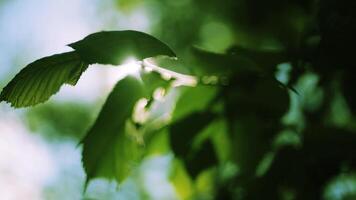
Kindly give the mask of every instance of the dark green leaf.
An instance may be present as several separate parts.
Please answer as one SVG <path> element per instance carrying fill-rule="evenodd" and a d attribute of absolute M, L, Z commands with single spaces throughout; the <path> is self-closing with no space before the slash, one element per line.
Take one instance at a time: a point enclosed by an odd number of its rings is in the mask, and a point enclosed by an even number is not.
<path fill-rule="evenodd" d="M 231 153 L 232 149 L 231 140 L 228 133 L 227 122 L 223 119 L 219 120 L 215 120 L 211 123 L 208 126 L 205 131 L 208 133 L 206 133 L 211 139 L 213 144 L 218 158 L 221 163 L 227 162 L 231 157 Z"/>
<path fill-rule="evenodd" d="M 83 163 L 87 176 L 87 181 L 96 177 L 103 177 L 111 179 L 116 179 L 119 183 L 127 176 L 137 160 L 140 157 L 142 145 L 130 132 L 125 130 L 125 126 L 131 115 L 136 102 L 145 95 L 143 86 L 141 82 L 135 78 L 131 77 L 128 77 L 120 81 L 119 81 L 109 96 L 100 113 L 96 121 L 82 142 L 84 146 L 83 149 Z"/>
<path fill-rule="evenodd" d="M 291 57 L 290 59 L 285 51 L 277 50 L 254 49 L 249 49 L 239 46 L 232 46 L 228 51 L 228 55 L 235 57 L 235 59 L 239 58 L 243 58 L 248 59 L 252 61 L 261 69 L 268 72 L 273 72 L 278 64 L 285 62 L 290 61 Z"/>
<path fill-rule="evenodd" d="M 283 147 L 276 152 L 276 155 L 271 164 L 271 166 L 261 180 L 256 180 L 255 184 L 249 184 L 253 187 L 258 184 L 264 188 L 268 182 L 271 191 L 277 192 L 281 185 L 287 184 L 295 190 L 296 194 L 296 199 L 321 199 L 323 188 L 331 178 L 342 172 L 343 175 L 345 171 L 355 169 L 356 164 L 355 159 L 356 154 L 354 141 L 356 141 L 356 137 L 354 133 L 340 129 L 329 127 L 312 125 L 304 131 L 303 145 L 298 148 L 287 146 Z"/>
<path fill-rule="evenodd" d="M 345 98 L 350 109 L 355 115 L 356 113 L 356 95 L 354 91 L 354 87 L 356 82 L 356 76 L 354 72 L 349 72 L 351 73 L 345 73 L 342 81 L 342 85 L 341 89 Z"/>
<path fill-rule="evenodd" d="M 252 115 L 262 119 L 263 120 L 278 120 L 284 114 L 285 114 L 289 107 L 289 97 L 288 92 L 285 87 L 281 87 L 280 83 L 274 79 L 268 78 L 258 78 L 249 81 L 251 82 L 245 82 L 245 80 L 234 80 L 234 86 L 232 86 L 231 91 L 234 91 L 225 95 L 227 109 L 227 113 L 244 117 L 250 115 Z"/>
<path fill-rule="evenodd" d="M 206 76 L 215 75 L 219 76 L 224 75 L 229 75 L 234 72 L 258 72 L 259 70 L 253 60 L 250 60 L 250 58 L 242 56 L 238 56 L 211 52 L 198 48 L 193 48 L 192 52 L 193 56 L 193 61 L 194 65 L 193 68 L 194 72 L 199 75 L 208 75 Z"/>
<path fill-rule="evenodd" d="M 198 75 L 213 75 L 222 76 L 220 75 L 228 76 L 233 73 L 238 74 L 254 74 L 258 75 L 263 74 L 272 74 L 274 71 L 277 65 L 288 60 L 287 56 L 283 52 L 275 51 L 254 51 L 242 48 L 230 48 L 229 52 L 224 54 L 211 52 L 198 48 L 193 48 L 192 53 L 192 65 L 194 71 Z"/>
<path fill-rule="evenodd" d="M 232 88 L 234 92 L 227 93 L 224 97 L 226 99 L 225 106 L 227 116 L 229 123 L 230 134 L 234 145 L 234 157 L 242 172 L 250 175 L 255 174 L 255 168 L 266 153 L 271 150 L 272 141 L 281 128 L 281 118 L 287 111 L 289 107 L 289 97 L 286 89 L 280 87 L 277 81 L 273 79 L 261 78 L 253 81 L 245 85 L 236 83 L 236 85 Z"/>
<path fill-rule="evenodd" d="M 174 57 L 176 57 L 175 53 L 165 44 L 159 40 L 145 33 L 136 31 L 127 30 L 125 31 L 108 31 L 100 32 L 92 34 L 77 42 L 70 44 L 69 46 L 75 49 L 85 61 L 92 64 L 93 63 L 108 64 L 119 65 L 127 59 L 133 57 L 139 60 L 160 55 L 164 55 Z"/>
<path fill-rule="evenodd" d="M 191 62 L 186 62 L 188 61 L 181 58 L 178 59 L 170 57 L 164 56 L 159 56 L 157 57 L 151 58 L 149 61 L 153 64 L 162 68 L 164 68 L 168 70 L 183 74 L 193 75 L 192 69 L 191 68 L 193 67 Z"/>
<path fill-rule="evenodd" d="M 54 94 L 59 91 L 61 86 L 66 83 L 71 85 L 75 85 L 84 71 L 85 71 L 89 64 L 84 63 L 75 52 L 67 52 L 69 53 L 58 54 L 40 59 L 30 64 L 20 71 L 2 91 L 0 97 L 0 101 L 5 101 L 11 103 L 11 106 L 18 108 L 19 107 L 23 107 L 32 106 L 46 101 Z"/>
<path fill-rule="evenodd" d="M 184 158 L 188 157 L 191 151 L 194 140 L 199 133 L 215 118 L 215 114 L 208 112 L 197 112 L 190 115 L 183 119 L 176 122 L 170 126 L 170 140 L 172 149 L 176 156 Z"/>
<path fill-rule="evenodd" d="M 193 162 L 192 160 L 197 152 L 201 151 L 201 143 L 206 141 L 203 135 L 204 131 L 214 119 L 217 115 L 209 111 L 211 104 L 215 99 L 217 91 L 217 87 L 207 86 L 198 86 L 191 88 L 182 88 L 182 94 L 177 103 L 173 116 L 172 123 L 170 127 L 170 138 L 171 148 L 175 154 L 183 160 L 185 164 L 189 165 Z M 192 176 L 196 176 L 201 168 L 198 164 L 196 168 L 192 167 L 191 169 L 187 169 Z M 214 164 L 217 159 L 214 153 Z"/>
<path fill-rule="evenodd" d="M 218 159 L 214 150 L 214 147 L 210 140 L 206 140 L 196 152 L 194 152 L 192 156 L 185 160 L 184 160 L 186 168 L 189 174 L 194 178 L 198 176 L 202 171 L 211 167 L 218 163 Z"/>
<path fill-rule="evenodd" d="M 171 148 L 175 155 L 183 161 L 188 172 L 192 178 L 196 178 L 202 171 L 213 166 L 218 163 L 218 158 L 215 152 L 214 146 L 211 140 L 208 137 L 212 135 L 205 135 L 205 133 L 210 134 L 215 134 L 209 130 L 205 131 L 209 126 L 217 115 L 207 111 L 205 112 L 198 112 L 194 113 L 179 121 L 175 123 L 170 126 L 170 138 Z"/>

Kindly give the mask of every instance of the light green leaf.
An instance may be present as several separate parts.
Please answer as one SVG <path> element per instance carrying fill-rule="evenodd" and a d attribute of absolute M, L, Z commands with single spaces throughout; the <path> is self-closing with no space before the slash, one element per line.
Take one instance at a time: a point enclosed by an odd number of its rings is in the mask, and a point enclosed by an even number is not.
<path fill-rule="evenodd" d="M 177 121 L 184 118 L 192 113 L 206 110 L 208 107 L 212 102 L 216 96 L 218 91 L 216 87 L 200 85 L 196 87 L 182 87 L 182 93 L 177 103 L 173 114 L 172 121 L 173 122 Z"/>
<path fill-rule="evenodd" d="M 167 81 L 163 79 L 161 74 L 157 72 L 153 71 L 151 72 L 147 72 L 149 73 L 143 72 L 141 74 L 141 78 L 143 82 L 145 85 L 145 89 L 149 98 L 153 95 L 154 91 L 158 88 L 168 89 L 169 88 L 171 84 L 170 81 Z"/>
<path fill-rule="evenodd" d="M 132 114 L 136 102 L 145 95 L 143 84 L 135 78 L 130 76 L 120 81 L 119 81 L 107 99 L 96 121 L 82 142 L 83 144 L 83 156 L 82 160 L 87 176 L 87 184 L 90 179 L 98 177 L 102 177 L 110 179 L 115 179 L 119 182 L 125 179 L 135 164 L 135 163 L 140 156 L 140 152 L 144 145 L 138 140 L 133 135 L 130 131 L 126 131 L 125 127 Z"/>
<path fill-rule="evenodd" d="M 14 107 L 26 107 L 35 105 L 46 101 L 54 94 L 59 91 L 61 86 L 66 83 L 75 86 L 83 72 L 87 69 L 88 65 L 80 59 L 78 55 L 74 52 L 67 52 L 69 53 L 58 54 L 40 59 L 30 64 L 20 71 L 3 90 L 0 95 L 0 102 L 5 101 L 9 103 Z"/>
<path fill-rule="evenodd" d="M 145 33 L 131 30 L 124 31 L 108 31 L 100 32 L 92 34 L 77 42 L 70 44 L 69 46 L 76 50 L 80 54 L 83 59 L 91 64 L 94 63 L 106 64 L 119 65 L 127 59 L 133 57 L 139 60 L 160 55 L 164 55 L 174 57 L 176 57 L 175 53 L 165 44 L 159 40 Z"/>

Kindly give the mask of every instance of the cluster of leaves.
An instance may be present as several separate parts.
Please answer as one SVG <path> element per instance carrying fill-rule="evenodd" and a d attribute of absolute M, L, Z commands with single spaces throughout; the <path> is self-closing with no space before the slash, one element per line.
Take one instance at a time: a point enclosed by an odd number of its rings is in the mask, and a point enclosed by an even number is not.
<path fill-rule="evenodd" d="M 182 38 L 172 45 L 178 49 L 178 60 L 168 58 L 177 56 L 169 47 L 152 36 L 137 31 L 119 31 L 95 33 L 78 42 L 69 45 L 76 51 L 43 58 L 28 65 L 5 87 L 0 96 L 0 100 L 10 102 L 13 107 L 31 106 L 45 101 L 65 83 L 75 85 L 82 73 L 93 63 L 119 65 L 130 55 L 142 60 L 141 78 L 128 76 L 118 82 L 108 97 L 97 119 L 81 142 L 83 146 L 83 163 L 87 176 L 87 183 L 91 178 L 102 177 L 123 181 L 143 158 L 153 154 L 160 154 L 172 151 L 176 158 L 172 171 L 172 181 L 183 199 L 266 199 L 321 199 L 327 182 L 341 173 L 352 173 L 356 166 L 355 150 L 356 136 L 352 115 L 356 112 L 356 98 L 352 88 L 356 79 L 352 59 L 352 52 L 345 47 L 354 47 L 355 24 L 353 24 L 355 4 L 330 0 L 317 3 L 313 1 L 287 1 L 277 0 L 266 2 L 238 0 L 230 0 L 222 4 L 217 1 L 196 1 L 192 7 L 201 5 L 207 13 L 233 25 L 234 30 L 242 40 L 231 45 L 223 52 L 218 53 L 191 46 L 196 37 L 194 33 L 197 26 L 189 30 L 184 28 Z M 291 70 L 288 81 L 277 80 L 275 75 L 281 63 L 287 63 Z M 340 100 L 352 116 L 341 122 L 332 119 L 339 117 L 336 99 Z M 319 78 L 313 89 L 302 87 L 303 80 L 311 74 Z M 199 25 L 201 18 L 183 19 Z M 313 100 L 318 90 L 322 97 L 320 101 Z M 300 116 L 290 120 L 292 113 L 298 112 Z M 174 30 L 177 38 L 181 29 L 167 29 Z M 145 68 L 151 68 L 152 72 L 146 72 Z M 162 54 L 169 57 L 156 57 Z"/>
<path fill-rule="evenodd" d="M 95 63 L 117 65 L 122 63 L 129 55 L 139 59 L 160 55 L 175 56 L 168 46 L 153 37 L 141 32 L 131 31 L 113 31 L 111 32 L 101 32 L 90 35 L 80 41 L 69 45 L 76 51 L 51 56 L 40 59 L 30 64 L 18 73 L 15 77 L 3 90 L 0 96 L 0 100 L 8 102 L 15 108 L 32 106 L 47 101 L 54 94 L 59 91 L 60 87 L 64 84 L 68 84 L 75 85 L 84 71 L 86 70 L 89 65 Z M 126 144 L 125 127 L 127 120 L 130 119 L 136 102 L 141 98 L 150 97 L 150 85 L 152 81 L 146 86 L 136 78 L 132 77 L 128 77 L 123 80 L 119 81 L 109 96 L 95 123 L 82 141 L 84 146 L 83 155 L 83 163 L 87 173 L 87 179 L 101 176 L 109 178 L 115 178 L 121 181 L 127 174 L 127 170 L 129 167 L 129 161 L 133 156 L 127 148 L 134 148 L 135 142 Z M 128 152 L 128 155 L 124 156 L 123 152 Z M 116 164 L 117 158 L 122 160 Z M 149 81 L 149 77 L 143 79 Z"/>

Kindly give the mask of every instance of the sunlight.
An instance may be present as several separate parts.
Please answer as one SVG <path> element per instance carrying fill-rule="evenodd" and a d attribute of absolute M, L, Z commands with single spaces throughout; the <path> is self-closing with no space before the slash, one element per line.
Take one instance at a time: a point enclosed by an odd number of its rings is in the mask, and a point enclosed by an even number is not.
<path fill-rule="evenodd" d="M 172 84 L 174 88 L 175 87 L 181 86 L 183 85 L 187 86 L 191 86 L 193 87 L 197 85 L 198 81 L 196 77 L 189 75 L 179 73 L 163 68 L 163 66 L 159 66 L 155 65 L 154 61 L 153 61 L 149 58 L 142 60 L 142 64 L 145 69 L 147 68 L 151 70 L 155 71 L 161 74 L 162 78 L 167 81 L 173 78 L 175 79 Z"/>
<path fill-rule="evenodd" d="M 49 151 L 47 144 L 40 138 L 30 134 L 26 128 L 23 125 L 19 118 L 7 114 L 0 116 L 0 128 L 1 132 L 0 149 L 0 199 L 31 199 L 38 200 L 42 199 L 43 189 L 49 181 L 50 181 L 55 177 L 57 168 L 55 161 Z"/>
<path fill-rule="evenodd" d="M 124 78 L 129 75 L 136 77 L 138 79 L 140 79 L 141 61 L 138 60 L 134 57 L 129 57 L 123 61 L 121 65 L 115 66 L 117 65 L 107 65 L 111 67 L 99 67 L 101 72 L 99 73 L 105 73 L 105 79 L 107 92 L 109 92 L 118 81 Z"/>
<path fill-rule="evenodd" d="M 133 120 L 137 123 L 138 123 L 142 124 L 146 122 L 149 116 L 149 112 L 147 112 L 146 107 L 148 103 L 148 99 L 144 98 L 141 98 L 136 104 L 134 108 L 133 115 L 132 114 Z"/>
<path fill-rule="evenodd" d="M 136 77 L 140 77 L 141 63 L 142 62 L 138 60 L 134 57 L 129 57 L 122 63 L 124 64 L 120 65 L 120 69 L 121 69 L 123 74 L 127 75 L 131 75 Z"/>
<path fill-rule="evenodd" d="M 156 89 L 153 94 L 153 98 L 158 101 L 163 101 L 166 94 L 166 90 L 164 88 L 160 87 Z"/>

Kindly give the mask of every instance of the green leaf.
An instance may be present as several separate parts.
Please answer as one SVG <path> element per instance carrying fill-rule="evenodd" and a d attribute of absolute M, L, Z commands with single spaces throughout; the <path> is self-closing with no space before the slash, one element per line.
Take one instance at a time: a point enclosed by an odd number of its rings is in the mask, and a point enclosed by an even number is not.
<path fill-rule="evenodd" d="M 176 156 L 183 158 L 189 157 L 195 139 L 202 130 L 216 117 L 214 113 L 208 112 L 197 112 L 185 117 L 185 118 L 174 123 L 170 127 L 170 140 L 172 149 Z"/>
<path fill-rule="evenodd" d="M 181 120 L 174 123 L 170 126 L 170 140 L 171 148 L 175 155 L 181 159 L 184 163 L 188 172 L 192 177 L 192 178 L 196 178 L 203 170 L 208 168 L 212 166 L 218 162 L 217 156 L 214 150 L 214 147 L 210 140 L 206 138 L 202 135 L 207 126 L 213 121 L 216 116 L 215 114 L 207 111 L 203 112 L 197 112 L 190 115 Z"/>
<path fill-rule="evenodd" d="M 211 123 L 208 126 L 205 130 L 207 133 L 204 134 L 209 135 L 215 148 L 216 154 L 219 160 L 219 162 L 223 163 L 226 162 L 231 159 L 232 150 L 233 148 L 231 144 L 231 139 L 228 132 L 227 122 L 223 119 L 217 119 L 219 120 L 215 120 Z"/>
<path fill-rule="evenodd" d="M 127 122 L 131 117 L 136 102 L 141 98 L 145 96 L 144 88 L 142 83 L 134 77 L 128 77 L 120 81 L 119 81 L 107 99 L 96 121 L 82 142 L 83 144 L 83 163 L 87 176 L 87 184 L 90 179 L 97 177 L 102 177 L 110 179 L 115 179 L 119 182 L 125 179 L 135 164 L 135 163 L 140 156 L 143 145 L 130 131 L 126 131 L 125 128 Z"/>
<path fill-rule="evenodd" d="M 203 135 L 204 131 L 217 116 L 214 112 L 211 111 L 212 107 L 210 107 L 214 101 L 217 94 L 217 88 L 210 86 L 198 86 L 196 87 L 182 88 L 183 90 L 181 95 L 176 105 L 172 118 L 172 123 L 169 128 L 170 134 L 170 140 L 171 148 L 175 155 L 183 161 L 189 174 L 194 178 L 203 170 L 216 163 L 218 159 L 215 153 L 210 141 L 207 141 Z M 205 155 L 210 154 L 209 158 Z M 200 156 L 202 160 L 197 159 Z"/>
<path fill-rule="evenodd" d="M 194 74 L 191 68 L 192 67 L 194 67 L 190 65 L 193 64 L 188 60 L 180 57 L 179 59 L 174 58 L 166 56 L 156 56 L 158 57 L 151 58 L 149 61 L 153 64 L 162 68 L 172 71 L 182 74 L 189 75 L 194 75 Z"/>
<path fill-rule="evenodd" d="M 202 49 L 198 48 L 193 48 L 192 51 L 194 67 L 194 71 L 199 75 L 212 76 L 210 75 L 224 76 L 229 75 L 236 72 L 253 72 L 258 73 L 259 69 L 253 60 L 249 59 L 249 57 L 217 53 L 206 51 Z"/>
<path fill-rule="evenodd" d="M 289 98 L 288 91 L 284 88 L 282 88 L 276 80 L 268 78 L 261 78 L 252 81 L 248 84 L 237 83 L 232 87 L 230 91 L 237 91 L 224 94 L 225 102 L 225 112 L 227 117 L 230 135 L 234 150 L 233 155 L 235 160 L 239 166 L 241 172 L 250 175 L 255 174 L 256 168 L 258 164 L 266 153 L 272 150 L 272 141 L 280 131 L 282 127 L 281 118 L 287 111 L 289 107 Z"/>
<path fill-rule="evenodd" d="M 172 117 L 172 121 L 176 121 L 185 117 L 192 113 L 207 110 L 209 105 L 210 105 L 217 95 L 218 91 L 216 87 L 210 86 L 198 85 L 200 86 L 192 87 L 182 87 L 182 93 L 178 100 Z"/>
<path fill-rule="evenodd" d="M 196 178 L 201 172 L 208 168 L 212 167 L 218 163 L 218 159 L 215 152 L 214 147 L 211 141 L 212 140 L 206 140 L 199 148 L 198 150 L 193 153 L 191 157 L 190 157 L 186 160 L 184 160 L 185 165 L 188 172 L 192 178 Z"/>
<path fill-rule="evenodd" d="M 164 155 L 170 153 L 169 134 L 168 130 L 166 129 L 162 129 L 164 130 L 156 131 L 149 139 L 148 137 L 147 147 L 146 156 L 157 155 Z M 147 140 L 146 138 L 145 143 Z"/>
<path fill-rule="evenodd" d="M 154 91 L 158 88 L 168 89 L 170 85 L 170 81 L 167 81 L 163 79 L 161 74 L 157 72 L 153 71 L 151 72 L 142 72 L 141 74 L 141 78 L 143 82 L 145 85 L 145 89 L 149 98 L 153 96 Z"/>
<path fill-rule="evenodd" d="M 286 56 L 284 52 L 279 51 L 257 50 L 251 50 L 240 47 L 234 47 L 230 49 L 227 53 L 220 53 L 210 52 L 200 48 L 194 47 L 191 52 L 192 55 L 191 64 L 195 73 L 200 76 L 231 76 L 231 74 L 238 74 L 242 76 L 250 74 L 261 75 L 272 75 L 277 65 L 278 64 L 288 61 L 288 57 Z"/>
<path fill-rule="evenodd" d="M 164 55 L 174 57 L 176 57 L 175 53 L 165 44 L 159 40 L 145 33 L 136 31 L 127 30 L 125 31 L 108 31 L 100 32 L 92 34 L 77 42 L 70 44 L 69 46 L 76 50 L 84 60 L 91 64 L 94 63 L 107 64 L 118 65 L 125 61 L 125 59 L 132 57 L 139 60 L 160 55 Z"/>
<path fill-rule="evenodd" d="M 176 191 L 176 192 L 180 199 L 191 199 L 194 194 L 195 190 L 194 189 L 194 184 L 184 166 L 184 164 L 181 160 L 177 159 L 174 159 L 172 163 L 169 179 Z"/>
<path fill-rule="evenodd" d="M 66 53 L 54 55 L 40 59 L 30 64 L 20 71 L 3 90 L 0 95 L 0 102 L 5 101 L 12 104 L 10 105 L 17 108 L 32 106 L 46 101 L 54 94 L 59 91 L 61 86 L 66 83 L 75 86 L 83 72 L 87 69 L 88 65 L 80 59 L 78 55 L 74 52 L 68 52 Z"/>

